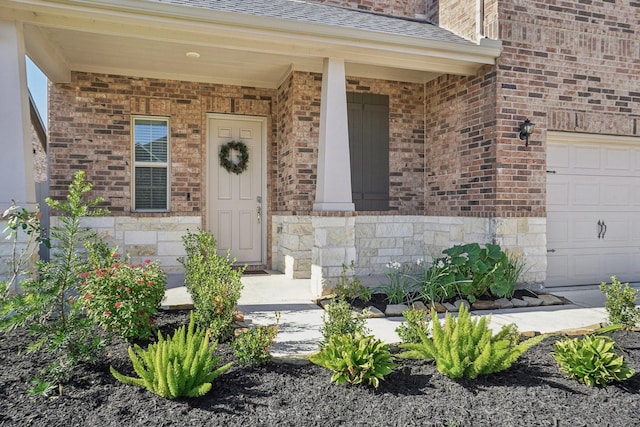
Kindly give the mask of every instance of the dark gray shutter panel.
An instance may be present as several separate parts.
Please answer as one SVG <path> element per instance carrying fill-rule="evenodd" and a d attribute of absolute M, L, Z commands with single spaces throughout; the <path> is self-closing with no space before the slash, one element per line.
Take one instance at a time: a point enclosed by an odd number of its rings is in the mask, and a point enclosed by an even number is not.
<path fill-rule="evenodd" d="M 348 108 L 349 138 L 351 166 L 352 197 L 357 211 L 377 211 L 389 209 L 389 108 L 388 96 L 381 95 L 354 93 L 347 93 Z"/>

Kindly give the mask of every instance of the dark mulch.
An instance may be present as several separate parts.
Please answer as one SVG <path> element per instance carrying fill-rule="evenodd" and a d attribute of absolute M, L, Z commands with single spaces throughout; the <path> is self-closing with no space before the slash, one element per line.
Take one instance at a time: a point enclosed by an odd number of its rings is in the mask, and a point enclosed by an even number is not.
<path fill-rule="evenodd" d="M 42 356 L 18 353 L 28 342 L 28 337 L 18 331 L 10 335 L 0 335 L 0 425 L 5 426 L 239 426 L 420 426 L 438 425 L 449 426 L 625 426 L 640 425 L 640 374 L 623 383 L 605 388 L 590 388 L 565 377 L 558 371 L 550 353 L 555 339 L 548 339 L 527 353 L 507 371 L 472 381 L 454 381 L 438 373 L 432 363 L 420 361 L 399 361 L 399 367 L 376 389 L 330 384 L 330 372 L 311 364 L 275 362 L 256 368 L 235 366 L 217 380 L 211 393 L 199 399 L 170 401 L 156 396 L 142 389 L 118 383 L 108 372 L 109 363 L 122 371 L 131 371 L 124 342 L 112 345 L 106 361 L 97 367 L 78 367 L 70 383 L 64 386 L 62 396 L 46 398 L 27 395 L 30 378 L 48 363 Z M 630 366 L 640 371 L 640 332 L 621 332 L 613 335 Z M 187 313 L 160 314 L 158 322 L 165 332 L 187 321 Z M 222 343 L 218 350 L 225 361 L 234 358 L 228 346 Z"/>
<path fill-rule="evenodd" d="M 364 301 L 359 297 L 349 300 L 351 307 L 355 310 L 360 312 L 364 309 L 372 306 L 384 313 L 389 302 L 386 294 L 377 292 L 372 294 L 370 299 L 368 301 Z M 527 289 L 516 289 L 512 297 L 522 299 L 523 296 L 533 297 L 537 297 L 536 293 Z M 484 295 L 481 299 L 496 301 L 499 297 L 492 295 Z M 458 298 L 456 297 L 445 301 L 453 304 Z M 420 301 L 427 305 L 430 305 L 428 301 L 416 298 L 416 301 Z M 566 303 L 570 303 L 570 302 L 561 297 L 558 298 Z"/>

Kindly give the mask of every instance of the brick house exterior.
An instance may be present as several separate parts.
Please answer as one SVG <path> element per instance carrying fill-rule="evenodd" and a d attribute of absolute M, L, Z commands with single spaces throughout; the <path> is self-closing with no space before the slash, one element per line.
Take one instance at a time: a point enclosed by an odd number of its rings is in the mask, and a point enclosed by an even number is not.
<path fill-rule="evenodd" d="M 562 168 L 563 153 L 581 149 L 599 152 L 598 163 L 615 148 L 631 161 L 627 169 L 611 178 L 603 165 L 601 181 L 631 192 L 640 175 L 640 141 L 636 122 L 640 111 L 640 37 L 636 31 L 640 3 L 619 0 L 537 1 L 463 0 L 349 0 L 252 2 L 199 2 L 197 7 L 180 0 L 124 1 L 64 7 L 46 0 L 30 6 L 14 0 L 0 7 L 19 24 L 17 34 L 24 34 L 26 51 L 50 76 L 49 159 L 52 198 L 62 198 L 75 170 L 86 170 L 96 195 L 104 196 L 112 215 L 92 221 L 95 228 L 134 257 L 157 257 L 169 271 L 180 271 L 181 237 L 187 229 L 212 229 L 220 218 L 211 192 L 227 178 L 215 178 L 217 149 L 212 149 L 213 125 L 227 117 L 262 118 L 264 139 L 263 190 L 257 194 L 261 250 L 253 265 L 281 271 L 293 278 L 311 278 L 314 292 L 323 294 L 344 265 L 354 260 L 360 277 L 382 274 L 388 261 L 410 262 L 458 243 L 496 242 L 524 259 L 528 268 L 523 280 L 529 286 L 597 283 L 609 274 L 623 274 L 622 280 L 639 280 L 640 256 L 632 249 L 640 245 L 640 231 L 632 225 L 640 210 L 633 198 L 624 205 L 625 218 L 609 220 L 606 196 L 587 212 L 577 205 L 557 205 L 558 188 L 568 189 L 571 201 L 581 194 L 575 185 L 581 172 Z M 351 199 L 349 163 L 343 164 L 348 143 L 345 93 L 382 95 L 388 98 L 388 210 L 356 211 Z M 164 212 L 141 212 L 133 207 L 132 120 L 136 118 L 168 118 L 170 143 L 169 209 Z M 592 254 L 570 258 L 589 243 L 574 232 L 564 247 L 558 239 L 573 218 L 596 227 L 591 214 L 603 221 L 625 223 L 632 240 L 593 250 L 630 261 L 624 266 L 606 267 L 573 281 L 576 271 Z M 216 36 L 219 62 L 205 62 L 209 69 L 203 73 L 192 65 L 193 56 L 164 61 L 156 46 L 165 42 L 167 53 L 207 50 Z M 519 125 L 528 117 L 536 126 L 526 145 L 519 137 Z M 60 47 L 53 56 L 42 54 L 43 34 Z M 74 31 L 87 36 L 101 56 L 83 49 Z M 159 64 L 146 70 L 137 59 L 148 56 Z M 125 62 L 110 61 L 110 49 L 120 49 Z M 80 22 L 86 16 L 95 16 L 95 29 Z M 70 22 L 58 23 L 60 11 L 72 14 Z M 112 31 L 109 20 L 121 20 L 122 27 Z M 598 228 L 597 245 L 604 242 L 603 228 Z M 30 7 L 49 19 L 34 19 Z M 168 35 L 151 27 L 161 22 Z M 265 78 L 278 65 L 275 77 Z M 256 34 L 240 34 L 248 28 Z"/>

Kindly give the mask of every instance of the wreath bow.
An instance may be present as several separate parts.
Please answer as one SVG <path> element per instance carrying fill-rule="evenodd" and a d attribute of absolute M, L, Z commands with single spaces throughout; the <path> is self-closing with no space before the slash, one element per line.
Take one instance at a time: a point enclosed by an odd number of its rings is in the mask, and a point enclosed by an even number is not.
<path fill-rule="evenodd" d="M 249 158 L 247 147 L 242 141 L 231 141 L 221 146 L 220 153 L 219 152 L 220 165 L 225 168 L 228 172 L 240 174 L 247 169 Z M 239 159 L 238 164 L 231 160 L 230 155 L 232 151 L 239 151 Z"/>

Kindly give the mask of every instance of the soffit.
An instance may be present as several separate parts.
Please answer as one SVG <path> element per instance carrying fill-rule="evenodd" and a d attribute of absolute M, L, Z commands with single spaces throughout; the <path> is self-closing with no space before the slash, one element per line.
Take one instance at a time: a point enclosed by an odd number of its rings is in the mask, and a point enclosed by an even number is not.
<path fill-rule="evenodd" d="M 291 69 L 321 72 L 323 57 L 345 58 L 348 75 L 412 82 L 425 82 L 442 73 L 473 74 L 481 64 L 493 63 L 500 46 L 481 46 L 459 39 L 446 31 L 430 25 L 420 35 L 417 30 L 426 25 L 402 20 L 393 33 L 360 28 L 373 25 L 380 16 L 365 14 L 359 25 L 341 26 L 334 21 L 341 15 L 350 16 L 351 11 L 324 6 L 322 10 L 330 10 L 325 20 L 331 24 L 222 10 L 173 4 L 182 2 L 121 0 L 105 2 L 0 1 L 0 13 L 25 24 L 25 42 L 28 55 L 55 81 L 65 81 L 65 70 L 71 70 L 267 87 L 275 87 Z M 245 2 L 202 0 L 194 3 L 226 5 Z M 201 54 L 198 59 L 187 58 L 185 53 L 193 50 Z M 288 0 L 278 0 L 274 3 L 297 3 Z"/>

